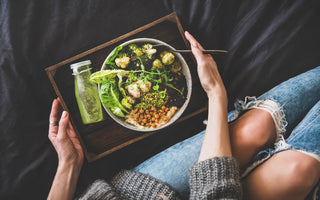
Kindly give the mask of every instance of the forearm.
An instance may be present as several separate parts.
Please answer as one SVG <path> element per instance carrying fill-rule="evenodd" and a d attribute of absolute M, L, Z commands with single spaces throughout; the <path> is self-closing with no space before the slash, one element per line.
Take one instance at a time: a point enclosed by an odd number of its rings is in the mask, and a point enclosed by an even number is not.
<path fill-rule="evenodd" d="M 208 122 L 204 139 L 202 147 L 199 158 L 199 162 L 205 160 L 215 157 L 230 157 L 232 156 L 230 144 L 230 140 L 228 127 L 227 112 L 227 99 L 225 93 L 221 93 L 217 94 L 208 94 L 209 102 L 208 100 L 209 105 L 208 110 Z"/>
<path fill-rule="evenodd" d="M 81 167 L 76 166 L 68 164 L 59 164 L 56 174 L 49 193 L 48 198 L 49 199 L 69 200 L 73 198 L 77 184 L 81 168 Z"/>

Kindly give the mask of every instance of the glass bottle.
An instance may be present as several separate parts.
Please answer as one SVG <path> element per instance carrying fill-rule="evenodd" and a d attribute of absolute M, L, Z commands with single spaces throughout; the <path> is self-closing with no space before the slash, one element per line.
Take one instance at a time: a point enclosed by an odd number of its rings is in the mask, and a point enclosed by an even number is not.
<path fill-rule="evenodd" d="M 89 124 L 101 121 L 104 119 L 102 108 L 99 97 L 98 92 L 97 85 L 89 80 L 91 73 L 91 61 L 89 60 L 76 63 L 70 65 L 70 67 L 73 71 L 75 86 L 75 95 L 80 112 L 83 124 Z"/>

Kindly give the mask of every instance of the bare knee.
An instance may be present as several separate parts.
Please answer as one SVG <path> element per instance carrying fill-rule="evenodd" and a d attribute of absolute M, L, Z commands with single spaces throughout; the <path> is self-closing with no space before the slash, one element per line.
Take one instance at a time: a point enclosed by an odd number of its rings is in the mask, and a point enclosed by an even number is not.
<path fill-rule="evenodd" d="M 249 111 L 239 118 L 239 120 L 234 122 L 235 123 L 230 124 L 230 128 L 231 138 L 234 139 L 237 144 L 245 146 L 250 147 L 256 148 L 258 150 L 262 148 L 272 144 L 275 140 L 276 136 L 274 124 L 273 120 L 270 114 L 265 111 L 261 110 L 254 109 Z"/>
<path fill-rule="evenodd" d="M 320 162 L 312 157 L 297 151 L 287 150 L 276 154 L 252 172 L 244 181 L 244 191 L 246 198 L 251 199 L 304 199 L 316 184 L 320 176 Z"/>
<path fill-rule="evenodd" d="M 312 189 L 315 186 L 319 179 L 320 175 L 320 162 L 315 159 L 311 157 L 305 155 L 305 157 L 301 159 L 296 159 L 291 161 L 288 165 L 288 169 L 286 170 L 288 174 L 288 179 L 289 187 L 291 191 L 299 191 L 303 190 L 308 191 Z"/>

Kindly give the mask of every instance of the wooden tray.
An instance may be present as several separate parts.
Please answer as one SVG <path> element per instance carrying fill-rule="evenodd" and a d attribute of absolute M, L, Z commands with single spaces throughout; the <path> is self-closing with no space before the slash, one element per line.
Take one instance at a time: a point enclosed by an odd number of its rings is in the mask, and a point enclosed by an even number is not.
<path fill-rule="evenodd" d="M 183 29 L 176 14 L 171 14 L 117 38 L 52 66 L 46 68 L 46 72 L 58 97 L 60 98 L 63 108 L 69 112 L 71 121 L 79 138 L 88 162 L 91 162 L 109 154 L 124 147 L 156 133 L 167 132 L 173 131 L 173 127 L 178 123 L 182 123 L 186 120 L 207 111 L 207 99 L 202 89 L 197 75 L 195 62 L 191 54 L 187 54 L 183 55 L 189 66 L 192 75 L 193 87 L 192 93 L 189 105 L 181 117 L 171 126 L 159 131 L 143 133 L 130 130 L 121 126 L 105 113 L 105 120 L 99 123 L 88 125 L 83 125 L 81 119 L 74 92 L 74 78 L 70 68 L 70 64 L 90 59 L 92 63 L 92 72 L 99 71 L 106 57 L 115 47 L 124 42 L 131 39 L 145 37 L 158 39 L 163 41 L 178 49 L 183 49 L 190 48 L 189 44 L 185 38 Z"/>

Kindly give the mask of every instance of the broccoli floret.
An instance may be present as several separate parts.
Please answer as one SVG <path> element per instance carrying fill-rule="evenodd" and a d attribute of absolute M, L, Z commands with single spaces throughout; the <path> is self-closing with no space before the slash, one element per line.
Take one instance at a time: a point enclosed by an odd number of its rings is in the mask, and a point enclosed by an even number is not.
<path fill-rule="evenodd" d="M 172 72 L 176 73 L 180 71 L 181 70 L 181 66 L 179 62 L 175 61 L 171 66 L 171 68 L 170 68 Z"/>
<path fill-rule="evenodd" d="M 142 47 L 142 50 L 149 59 L 152 59 L 154 55 L 157 51 L 158 50 L 154 49 L 152 45 L 148 43 L 146 45 L 145 43 Z"/>
<path fill-rule="evenodd" d="M 174 62 L 175 58 L 175 57 L 172 53 L 167 51 L 164 51 L 160 53 L 160 57 L 162 61 L 163 64 L 168 65 L 172 64 Z"/>
<path fill-rule="evenodd" d="M 153 68 L 155 69 L 159 69 L 159 70 L 163 69 L 163 65 L 161 61 L 159 59 L 155 59 L 152 64 Z"/>
<path fill-rule="evenodd" d="M 117 66 L 122 68 L 126 68 L 130 62 L 130 57 L 125 53 L 120 53 L 115 60 L 115 62 Z"/>
<path fill-rule="evenodd" d="M 123 98 L 121 101 L 122 106 L 123 106 L 128 109 L 131 110 L 132 108 L 132 104 L 130 104 L 129 100 L 127 98 Z"/>
<path fill-rule="evenodd" d="M 143 55 L 143 53 L 142 49 L 135 44 L 130 44 L 129 47 L 129 49 L 139 57 Z"/>

